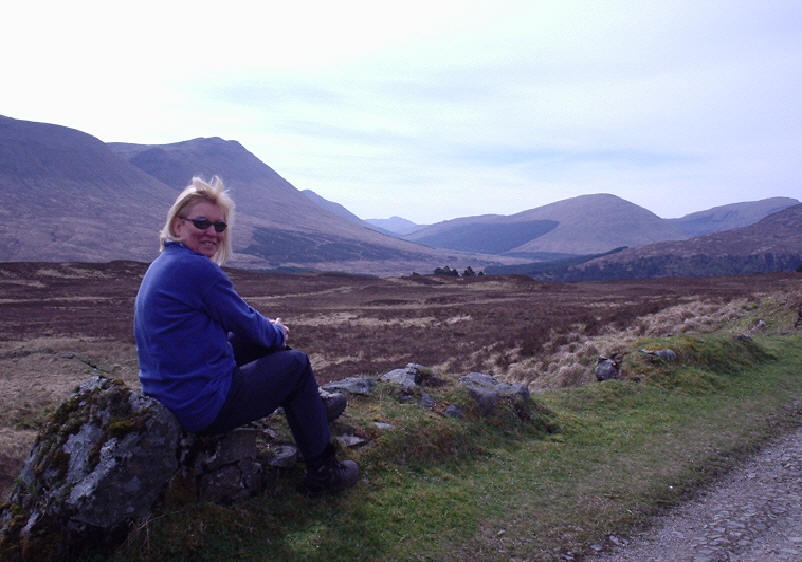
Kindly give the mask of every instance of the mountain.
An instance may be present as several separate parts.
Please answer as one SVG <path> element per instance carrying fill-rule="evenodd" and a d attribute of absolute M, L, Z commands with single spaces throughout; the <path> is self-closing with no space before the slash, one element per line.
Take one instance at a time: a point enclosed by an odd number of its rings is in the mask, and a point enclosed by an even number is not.
<path fill-rule="evenodd" d="M 653 213 L 611 194 L 595 194 L 575 197 L 511 215 L 486 215 L 441 222 L 410 234 L 407 239 L 432 246 L 468 251 L 482 251 L 512 255 L 553 256 L 600 253 L 622 246 L 637 246 L 661 240 L 686 238 L 681 232 Z"/>
<path fill-rule="evenodd" d="M 802 204 L 798 204 L 772 214 L 749 226 L 706 235 L 682 241 L 663 242 L 625 250 L 591 260 L 569 269 L 565 274 L 552 278 L 566 280 L 595 280 L 629 278 L 640 279 L 664 276 L 691 276 L 736 275 L 761 272 L 794 271 L 802 264 Z"/>
<path fill-rule="evenodd" d="M 0 261 L 105 261 L 123 259 L 150 261 L 158 255 L 158 232 L 175 197 L 194 175 L 223 177 L 237 205 L 236 225 L 233 231 L 235 255 L 230 265 L 259 269 L 281 268 L 335 270 L 382 274 L 428 271 L 451 260 L 458 263 L 472 258 L 431 249 L 382 234 L 320 208 L 234 140 L 198 139 L 163 145 L 142 145 L 127 143 L 104 143 L 88 134 L 61 126 L 0 117 L 0 191 L 5 202 L 0 211 Z"/>
<path fill-rule="evenodd" d="M 404 237 L 410 240 L 436 248 L 447 248 L 467 252 L 481 252 L 514 256 L 525 256 L 535 261 L 569 260 L 566 264 L 624 247 L 636 247 L 667 240 L 681 240 L 708 233 L 749 225 L 772 213 L 798 203 L 794 198 L 778 197 L 757 201 L 732 204 L 690 214 L 680 219 L 663 219 L 649 211 L 611 194 L 593 194 L 575 197 L 511 215 L 485 215 L 455 219 L 419 229 Z"/>
<path fill-rule="evenodd" d="M 395 235 L 406 236 L 423 227 L 414 222 L 397 216 L 392 217 L 383 219 L 366 219 L 366 221 L 374 227 L 386 232 L 389 232 Z"/>
<path fill-rule="evenodd" d="M 316 268 L 382 273 L 392 270 L 433 269 L 436 262 L 446 259 L 444 253 L 376 232 L 336 204 L 323 204 L 298 190 L 236 141 L 227 141 L 217 138 L 203 138 L 162 145 L 139 145 L 128 143 L 109 143 L 110 148 L 146 173 L 177 189 L 188 183 L 194 174 L 207 178 L 214 174 L 223 178 L 237 206 L 237 231 L 234 245 L 237 261 L 233 264 L 251 267 Z"/>
<path fill-rule="evenodd" d="M 772 197 L 764 200 L 731 204 L 689 214 L 679 219 L 666 219 L 688 237 L 693 237 L 751 225 L 769 215 L 776 212 L 799 203 L 796 199 L 785 197 Z"/>
<path fill-rule="evenodd" d="M 350 221 L 368 227 L 372 226 L 347 209 L 341 204 L 328 200 L 311 190 L 302 190 L 301 193 L 316 205 L 330 213 Z"/>
<path fill-rule="evenodd" d="M 0 115 L 0 191 L 3 201 L 0 211 L 0 260 L 5 261 L 106 261 L 114 259 L 151 260 L 158 254 L 158 233 L 176 193 L 156 179 L 131 165 L 108 149 L 104 143 L 85 133 L 61 126 L 17 120 Z"/>

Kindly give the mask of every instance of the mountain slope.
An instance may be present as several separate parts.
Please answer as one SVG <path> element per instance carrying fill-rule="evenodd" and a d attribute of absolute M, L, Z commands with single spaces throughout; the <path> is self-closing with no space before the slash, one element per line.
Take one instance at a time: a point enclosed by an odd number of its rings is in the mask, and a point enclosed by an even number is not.
<path fill-rule="evenodd" d="M 158 236 L 168 209 L 181 188 L 194 176 L 222 175 L 237 205 L 236 225 L 233 230 L 234 266 L 264 269 L 281 267 L 352 271 L 383 274 L 431 270 L 448 260 L 443 253 L 376 232 L 321 209 L 237 142 L 218 139 L 199 139 L 166 145 L 106 144 L 88 134 L 61 126 L 0 117 L 0 193 L 5 201 L 0 211 L 0 261 L 105 261 L 122 259 L 149 261 L 158 256 Z"/>
<path fill-rule="evenodd" d="M 110 147 L 142 170 L 177 189 L 188 183 L 195 174 L 207 178 L 216 174 L 223 178 L 237 206 L 237 228 L 234 246 L 239 263 L 264 267 L 309 267 L 315 264 L 328 268 L 361 268 L 365 271 L 375 271 L 385 266 L 366 262 L 410 263 L 409 267 L 442 260 L 442 253 L 379 233 L 318 204 L 302 193 L 237 142 L 212 137 L 161 145 L 139 145 L 128 143 L 110 143 Z"/>
<path fill-rule="evenodd" d="M 710 209 L 689 214 L 679 219 L 666 219 L 670 223 L 687 236 L 692 237 L 748 226 L 771 214 L 799 203 L 796 199 L 785 197 L 774 197 L 758 201 L 744 202 L 720 206 Z"/>
<path fill-rule="evenodd" d="M 418 230 L 424 227 L 412 221 L 396 216 L 383 219 L 367 219 L 365 220 L 375 228 L 393 233 L 395 235 L 406 236 L 417 230 Z"/>
<path fill-rule="evenodd" d="M 0 194 L 4 202 L 0 209 L 0 258 L 4 261 L 101 261 L 117 259 L 151 260 L 158 254 L 158 234 L 175 193 L 169 187 L 134 167 L 108 149 L 104 143 L 85 133 L 61 126 L 17 120 L 0 116 Z"/>
<path fill-rule="evenodd" d="M 613 195 L 596 194 L 579 196 L 508 216 L 486 215 L 445 221 L 414 232 L 407 239 L 435 246 L 477 251 L 480 246 L 499 253 L 538 255 L 543 254 L 587 254 L 602 253 L 621 246 L 636 246 L 666 239 L 682 239 L 684 235 L 651 212 Z"/>
<path fill-rule="evenodd" d="M 772 214 L 749 226 L 702 236 L 682 241 L 663 242 L 626 250 L 589 261 L 572 269 L 562 279 L 567 280 L 578 280 L 632 278 L 648 278 L 671 275 L 682 276 L 700 276 L 781 271 L 792 271 L 802 263 L 802 203 Z"/>

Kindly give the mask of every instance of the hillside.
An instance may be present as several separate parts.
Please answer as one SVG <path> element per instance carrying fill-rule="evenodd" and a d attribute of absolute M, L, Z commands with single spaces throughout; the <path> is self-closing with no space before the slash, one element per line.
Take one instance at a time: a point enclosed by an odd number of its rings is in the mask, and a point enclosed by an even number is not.
<path fill-rule="evenodd" d="M 669 223 L 689 237 L 693 237 L 748 226 L 771 214 L 799 203 L 796 199 L 785 197 L 773 197 L 764 200 L 729 204 L 702 211 L 695 212 L 678 219 L 666 219 Z"/>
<path fill-rule="evenodd" d="M 405 236 L 424 227 L 423 225 L 419 225 L 412 221 L 396 216 L 383 219 L 366 219 L 372 226 L 384 231 L 388 231 L 396 235 Z"/>
<path fill-rule="evenodd" d="M 103 143 L 91 135 L 61 126 L 0 117 L 0 190 L 6 203 L 0 211 L 0 258 L 4 261 L 67 261 L 152 260 L 158 253 L 158 235 L 171 202 L 194 175 L 223 177 L 237 204 L 237 222 L 233 235 L 235 254 L 232 265 L 259 269 L 294 268 L 350 271 L 381 274 L 398 274 L 418 270 L 427 271 L 450 260 L 465 259 L 388 236 L 320 208 L 236 141 L 201 139 L 163 145 L 141 145 L 126 143 Z"/>
<path fill-rule="evenodd" d="M 663 242 L 627 250 L 597 258 L 569 269 L 561 278 L 565 280 L 595 280 L 625 278 L 642 279 L 665 276 L 702 276 L 784 271 L 792 271 L 802 264 L 802 203 L 770 215 L 750 226 L 698 237 L 683 241 Z"/>
<path fill-rule="evenodd" d="M 276 268 L 333 269 L 371 273 L 406 272 L 418 268 L 427 269 L 446 259 L 441 252 L 429 249 L 379 233 L 312 200 L 235 141 L 227 141 L 217 138 L 203 138 L 162 145 L 139 145 L 127 143 L 109 143 L 110 147 L 134 165 L 165 183 L 179 188 L 194 175 L 206 177 L 216 174 L 224 179 L 237 205 L 237 231 L 234 246 L 237 253 L 235 265 Z"/>
<path fill-rule="evenodd" d="M 120 258 L 149 261 L 158 254 L 158 233 L 175 192 L 151 176 L 132 166 L 108 149 L 105 144 L 88 134 L 61 126 L 16 120 L 0 116 L 0 193 L 4 202 L 0 209 L 0 253 L 3 261 L 103 261 Z"/>
<path fill-rule="evenodd" d="M 489 251 L 518 255 L 569 254 L 583 254 L 602 253 L 621 246 L 637 246 L 667 239 L 680 239 L 686 236 L 648 210 L 610 194 L 595 194 L 575 197 L 511 215 L 487 215 L 445 221 L 417 231 L 408 236 L 409 240 L 437 247 L 446 247 L 469 251 Z"/>

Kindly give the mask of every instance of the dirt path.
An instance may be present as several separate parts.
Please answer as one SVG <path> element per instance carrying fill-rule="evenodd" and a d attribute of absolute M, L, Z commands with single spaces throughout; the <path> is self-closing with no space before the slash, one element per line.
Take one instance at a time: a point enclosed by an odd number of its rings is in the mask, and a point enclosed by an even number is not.
<path fill-rule="evenodd" d="M 622 544 L 592 559 L 601 562 L 626 561 L 717 561 L 802 561 L 802 427 L 771 445 L 745 464 L 731 472 L 718 484 L 692 501 L 657 519 L 651 529 L 628 540 L 609 536 L 608 541 Z"/>

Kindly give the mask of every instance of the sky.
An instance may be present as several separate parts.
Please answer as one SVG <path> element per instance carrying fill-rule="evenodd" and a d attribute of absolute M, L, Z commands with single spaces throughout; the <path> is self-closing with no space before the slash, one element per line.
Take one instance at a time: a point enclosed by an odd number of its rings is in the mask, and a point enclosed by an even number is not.
<path fill-rule="evenodd" d="M 802 198 L 802 0 L 637 0 L 347 1 L 239 1 L 43 2 L 13 2 L 2 9 L 0 114 L 19 119 L 59 124 L 86 132 L 102 140 L 157 144 L 207 137 L 236 140 L 300 190 L 309 189 L 366 219 L 400 216 L 420 224 L 487 213 L 510 214 L 583 194 L 612 193 L 667 218 L 730 203 L 780 196 Z"/>

